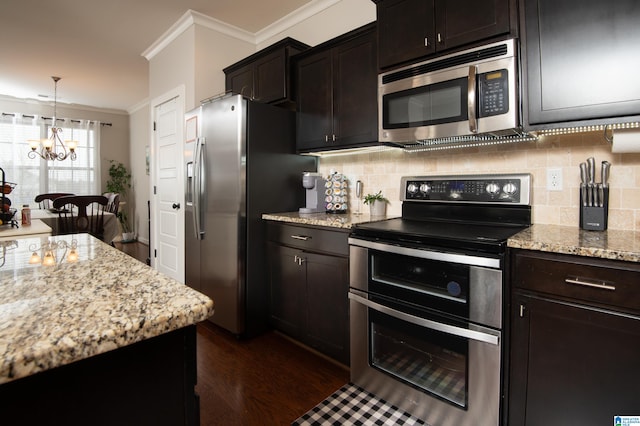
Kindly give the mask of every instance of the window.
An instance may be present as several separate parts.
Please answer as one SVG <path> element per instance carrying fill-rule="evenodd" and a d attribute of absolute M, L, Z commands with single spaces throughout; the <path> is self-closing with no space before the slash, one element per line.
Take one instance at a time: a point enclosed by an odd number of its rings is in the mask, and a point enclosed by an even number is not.
<path fill-rule="evenodd" d="M 9 196 L 13 206 L 17 207 L 26 204 L 34 205 L 34 198 L 38 193 L 59 192 L 67 192 L 83 195 L 100 194 L 99 143 L 99 123 L 82 120 L 58 120 L 58 124 L 62 129 L 61 139 L 72 139 L 78 141 L 77 158 L 74 162 L 69 159 L 62 161 L 46 161 L 38 157 L 31 159 L 27 155 L 30 150 L 28 140 L 49 137 L 51 120 L 17 114 L 3 114 L 0 124 L 0 165 L 5 173 L 5 181 L 17 183 L 16 187 Z"/>

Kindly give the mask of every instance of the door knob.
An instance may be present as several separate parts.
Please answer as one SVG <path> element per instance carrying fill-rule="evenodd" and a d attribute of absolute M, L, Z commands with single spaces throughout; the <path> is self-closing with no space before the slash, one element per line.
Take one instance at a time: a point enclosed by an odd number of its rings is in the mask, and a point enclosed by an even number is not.
<path fill-rule="evenodd" d="M 173 203 L 172 206 L 172 208 L 178 210 L 180 207 L 180 203 Z"/>

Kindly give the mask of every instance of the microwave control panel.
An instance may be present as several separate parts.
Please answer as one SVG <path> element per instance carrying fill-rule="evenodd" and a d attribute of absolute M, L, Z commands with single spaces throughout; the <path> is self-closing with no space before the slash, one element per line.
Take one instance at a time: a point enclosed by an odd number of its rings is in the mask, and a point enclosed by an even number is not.
<path fill-rule="evenodd" d="M 509 109 L 508 72 L 505 68 L 500 70 L 484 73 L 478 75 L 479 109 L 479 117 L 486 117 L 504 114 L 508 112 Z"/>

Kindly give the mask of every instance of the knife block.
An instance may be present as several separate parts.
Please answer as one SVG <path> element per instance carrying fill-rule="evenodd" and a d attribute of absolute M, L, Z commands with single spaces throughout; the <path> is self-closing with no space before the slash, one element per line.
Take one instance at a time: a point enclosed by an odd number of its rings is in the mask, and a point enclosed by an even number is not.
<path fill-rule="evenodd" d="M 608 187 L 604 188 L 603 207 L 589 206 L 584 206 L 584 202 L 582 194 L 580 190 L 580 228 L 586 230 L 603 231 L 607 229 L 608 221 L 609 188 Z"/>

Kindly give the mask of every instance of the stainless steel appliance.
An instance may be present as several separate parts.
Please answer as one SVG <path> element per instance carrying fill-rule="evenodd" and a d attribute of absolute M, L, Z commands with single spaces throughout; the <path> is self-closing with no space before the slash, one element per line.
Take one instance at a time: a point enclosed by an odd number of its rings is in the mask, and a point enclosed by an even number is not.
<path fill-rule="evenodd" d="M 213 298 L 216 310 L 210 321 L 238 335 L 251 335 L 259 333 L 267 327 L 268 311 L 268 288 L 264 263 L 265 229 L 260 216 L 264 213 L 295 210 L 304 202 L 304 192 L 300 185 L 300 177 L 303 171 L 316 170 L 316 159 L 295 155 L 295 116 L 291 111 L 251 101 L 237 95 L 212 100 L 189 112 L 185 115 L 186 207 L 186 251 L 185 256 L 186 284 Z"/>
<path fill-rule="evenodd" d="M 323 199 L 325 188 L 325 180 L 322 175 L 323 174 L 312 172 L 304 172 L 302 180 L 302 184 L 305 189 L 306 201 L 306 206 L 299 209 L 299 213 L 315 213 L 325 211 L 325 207 Z"/>
<path fill-rule="evenodd" d="M 398 143 L 473 135 L 509 136 L 522 134 L 519 98 L 516 40 L 511 39 L 439 57 L 379 75 L 378 95 L 379 141 Z"/>
<path fill-rule="evenodd" d="M 433 425 L 444 426 L 495 426 L 500 424 L 503 389 L 502 363 L 505 350 L 503 322 L 505 250 L 507 238 L 530 225 L 530 174 L 511 175 L 402 177 L 402 217 L 355 226 L 349 239 L 350 259 L 351 381 L 356 384 Z"/>

